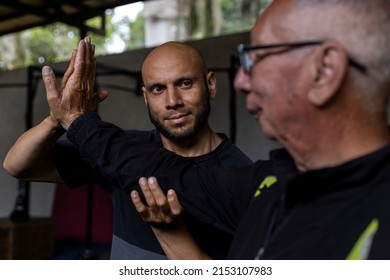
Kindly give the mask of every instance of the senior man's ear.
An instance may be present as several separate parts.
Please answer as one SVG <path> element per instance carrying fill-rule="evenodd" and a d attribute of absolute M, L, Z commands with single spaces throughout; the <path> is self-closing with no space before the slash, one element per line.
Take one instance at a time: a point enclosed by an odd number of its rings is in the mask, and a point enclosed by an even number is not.
<path fill-rule="evenodd" d="M 310 102 L 315 106 L 324 106 L 338 93 L 343 84 L 348 68 L 348 57 L 343 47 L 339 44 L 337 42 L 329 41 L 318 47 L 315 58 L 315 64 L 313 69 L 314 73 L 313 78 L 313 84 L 308 96 Z"/>

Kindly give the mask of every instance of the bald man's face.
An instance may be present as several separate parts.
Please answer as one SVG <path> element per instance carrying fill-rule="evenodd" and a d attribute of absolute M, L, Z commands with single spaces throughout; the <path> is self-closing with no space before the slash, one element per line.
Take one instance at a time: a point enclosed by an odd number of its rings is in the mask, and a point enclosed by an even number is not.
<path fill-rule="evenodd" d="M 165 137 L 175 142 L 185 141 L 192 138 L 204 127 L 207 122 L 210 110 L 210 84 L 211 88 L 215 83 L 209 81 L 214 79 L 213 74 L 206 74 L 197 53 L 182 46 L 172 45 L 166 45 L 157 49 L 148 56 L 143 65 L 142 73 L 144 82 L 143 92 L 150 116 L 152 122 L 161 133 Z"/>

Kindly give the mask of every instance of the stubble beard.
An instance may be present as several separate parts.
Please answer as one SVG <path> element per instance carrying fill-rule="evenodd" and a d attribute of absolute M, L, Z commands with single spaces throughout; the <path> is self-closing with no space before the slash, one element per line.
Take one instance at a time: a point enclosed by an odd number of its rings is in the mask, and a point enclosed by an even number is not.
<path fill-rule="evenodd" d="M 157 117 L 152 114 L 149 107 L 147 106 L 150 119 L 153 124 L 158 131 L 165 137 L 171 141 L 175 143 L 181 143 L 190 140 L 196 136 L 203 128 L 207 122 L 210 114 L 210 99 L 207 97 L 210 96 L 206 93 L 204 96 L 201 106 L 195 116 L 195 123 L 193 126 L 183 130 L 182 132 L 171 132 L 164 124 L 159 121 Z"/>

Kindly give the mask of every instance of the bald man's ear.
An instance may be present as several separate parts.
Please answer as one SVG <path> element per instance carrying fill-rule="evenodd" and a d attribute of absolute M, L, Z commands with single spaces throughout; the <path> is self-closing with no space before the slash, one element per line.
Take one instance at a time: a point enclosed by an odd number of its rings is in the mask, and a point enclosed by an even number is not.
<path fill-rule="evenodd" d="M 348 67 L 348 57 L 343 47 L 339 44 L 337 42 L 329 41 L 320 46 L 316 57 L 315 64 L 313 84 L 309 93 L 308 98 L 311 104 L 315 106 L 324 106 L 338 93 L 342 85 L 346 75 Z"/>
<path fill-rule="evenodd" d="M 146 106 L 148 106 L 148 104 L 146 96 L 147 92 L 146 94 L 146 90 L 145 86 L 142 86 L 142 90 L 144 98 L 144 103 L 145 101 Z"/>
<path fill-rule="evenodd" d="M 215 98 L 216 94 L 217 87 L 216 82 L 215 76 L 213 72 L 208 72 L 206 79 L 207 84 L 209 92 L 209 96 L 211 100 Z"/>

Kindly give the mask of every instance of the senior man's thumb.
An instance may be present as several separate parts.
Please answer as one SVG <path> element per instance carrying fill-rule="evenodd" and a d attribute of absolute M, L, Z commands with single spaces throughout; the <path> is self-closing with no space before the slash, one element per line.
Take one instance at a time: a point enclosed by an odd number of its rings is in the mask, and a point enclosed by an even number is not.
<path fill-rule="evenodd" d="M 56 79 L 54 73 L 51 68 L 52 67 L 46 66 L 45 65 L 42 69 L 42 78 L 46 89 L 47 97 L 49 97 L 52 95 L 58 95 L 56 85 Z"/>

